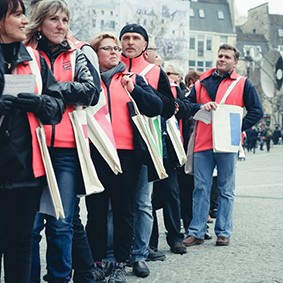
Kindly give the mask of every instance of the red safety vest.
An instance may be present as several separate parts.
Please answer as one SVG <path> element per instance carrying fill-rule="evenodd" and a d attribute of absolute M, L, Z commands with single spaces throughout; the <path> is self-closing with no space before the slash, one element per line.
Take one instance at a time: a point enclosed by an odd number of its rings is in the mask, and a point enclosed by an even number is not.
<path fill-rule="evenodd" d="M 32 165 L 33 171 L 35 178 L 45 175 L 45 171 L 38 141 L 36 134 L 36 128 L 39 127 L 39 123 L 38 119 L 35 115 L 34 113 L 30 112 L 27 113 L 32 139 Z M 36 59 L 36 63 L 32 61 L 27 62 L 23 62 L 17 66 L 15 70 L 13 70 L 14 75 L 15 74 L 32 74 L 36 75 L 32 70 L 30 63 L 31 64 L 37 64 L 37 69 L 38 67 L 40 72 L 40 57 L 38 51 L 35 50 L 29 47 L 27 47 L 28 52 L 32 55 L 31 52 L 33 52 L 33 54 Z M 34 92 L 37 93 L 43 91 L 38 89 L 40 83 L 43 84 L 37 79 L 42 79 L 37 77 L 36 84 Z"/>
<path fill-rule="evenodd" d="M 66 105 L 66 110 L 63 115 L 60 123 L 52 127 L 51 125 L 44 125 L 44 128 L 46 136 L 46 141 L 48 146 L 60 147 L 65 148 L 75 148 L 76 146 L 73 128 L 71 121 L 69 117 L 69 113 L 76 109 L 73 105 Z M 40 51 L 40 53 L 45 59 L 49 66 L 53 71 L 54 76 L 58 82 L 68 82 L 73 81 L 74 75 L 76 55 L 76 49 L 71 49 L 67 51 L 60 54 L 55 60 L 52 69 L 50 60 L 44 52 Z M 51 144 L 52 134 L 55 134 L 54 139 L 54 144 Z"/>
<path fill-rule="evenodd" d="M 212 134 L 212 124 L 206 124 L 200 121 L 197 121 L 196 130 L 196 135 L 195 139 L 194 152 L 209 150 L 213 149 Z M 243 107 L 244 105 L 243 97 L 244 89 L 246 78 L 242 77 L 233 89 L 227 98 L 225 104 L 235 105 Z M 202 74 L 200 78 L 195 84 L 196 98 L 196 102 L 200 104 L 204 104 L 208 102 L 212 101 L 204 86 L 201 83 L 202 80 L 208 77 L 213 73 L 215 69 L 212 69 Z M 215 102 L 219 104 L 221 100 L 230 84 L 239 76 L 234 69 L 229 78 L 225 79 L 221 82 L 217 91 L 216 96 Z"/>

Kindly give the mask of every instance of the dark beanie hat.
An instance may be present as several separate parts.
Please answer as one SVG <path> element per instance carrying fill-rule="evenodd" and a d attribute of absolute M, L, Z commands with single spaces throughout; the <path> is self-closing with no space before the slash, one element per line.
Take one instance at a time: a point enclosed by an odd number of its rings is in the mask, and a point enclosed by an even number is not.
<path fill-rule="evenodd" d="M 130 32 L 134 33 L 138 33 L 142 35 L 147 43 L 149 42 L 149 40 L 148 35 L 146 31 L 141 25 L 135 24 L 129 24 L 125 26 L 124 26 L 120 33 L 119 39 L 121 40 L 122 36 L 126 33 Z"/>

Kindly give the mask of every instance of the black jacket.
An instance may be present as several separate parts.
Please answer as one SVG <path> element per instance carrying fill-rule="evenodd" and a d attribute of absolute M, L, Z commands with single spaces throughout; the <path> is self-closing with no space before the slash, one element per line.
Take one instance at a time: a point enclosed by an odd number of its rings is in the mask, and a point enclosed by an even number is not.
<path fill-rule="evenodd" d="M 0 95 L 2 95 L 2 93 L 4 86 L 4 61 L 2 55 L 2 49 L 0 46 Z"/>
<path fill-rule="evenodd" d="M 45 178 L 41 178 L 35 179 L 33 174 L 32 165 L 32 153 L 30 128 L 26 112 L 14 107 L 11 113 L 6 115 L 1 127 L 1 132 L 6 133 L 6 139 L 0 139 L 0 189 L 7 188 L 33 187 L 41 185 Z M 65 104 L 62 96 L 61 89 L 50 70 L 45 60 L 40 56 L 42 82 L 43 84 L 42 95 L 43 105 L 40 110 L 36 115 L 43 124 L 56 124 L 60 122 L 65 109 Z M 3 52 L 5 60 L 11 63 L 11 70 L 5 70 L 5 74 L 11 72 L 16 66 L 28 61 L 32 60 L 28 52 L 22 43 L 15 43 L 11 44 L 2 44 Z"/>
<path fill-rule="evenodd" d="M 94 101 L 98 101 L 99 96 L 100 92 L 100 87 L 99 89 L 94 85 L 92 76 L 87 66 L 87 61 L 85 55 L 80 50 L 76 50 L 76 58 L 75 67 L 74 82 L 64 82 L 60 81 L 59 83 L 61 87 L 63 96 L 65 100 L 66 104 L 78 105 L 89 106 Z M 57 45 L 55 49 L 51 50 L 48 46 L 48 42 L 43 39 L 39 41 L 37 49 L 45 53 L 49 59 L 51 64 L 51 68 L 53 68 L 53 65 L 57 57 L 62 53 L 67 51 L 71 49 L 70 45 L 65 41 L 61 44 Z"/>

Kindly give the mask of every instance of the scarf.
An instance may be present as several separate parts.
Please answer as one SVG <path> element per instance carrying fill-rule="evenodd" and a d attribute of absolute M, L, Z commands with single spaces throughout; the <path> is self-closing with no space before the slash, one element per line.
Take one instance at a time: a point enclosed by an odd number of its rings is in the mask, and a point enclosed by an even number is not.
<path fill-rule="evenodd" d="M 117 73 L 122 72 L 126 69 L 126 66 L 124 62 L 119 62 L 119 64 L 114 67 L 113 68 L 106 71 L 101 72 L 101 78 L 104 83 L 108 88 L 109 86 L 113 76 Z"/>

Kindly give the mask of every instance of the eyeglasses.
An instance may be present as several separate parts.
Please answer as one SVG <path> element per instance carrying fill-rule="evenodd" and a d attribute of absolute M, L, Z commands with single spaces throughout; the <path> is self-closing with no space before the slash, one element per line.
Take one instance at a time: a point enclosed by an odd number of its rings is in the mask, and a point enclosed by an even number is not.
<path fill-rule="evenodd" d="M 103 47 L 98 48 L 98 50 L 103 50 L 108 52 L 112 52 L 113 50 L 117 52 L 118 50 L 120 53 L 121 49 L 119 46 L 112 46 L 114 47 L 110 46 L 105 46 Z"/>
<path fill-rule="evenodd" d="M 158 48 L 147 48 L 147 50 L 156 51 L 158 51 Z"/>
<path fill-rule="evenodd" d="M 171 75 L 180 75 L 178 73 L 170 72 L 166 72 L 166 73 L 168 76 Z"/>

